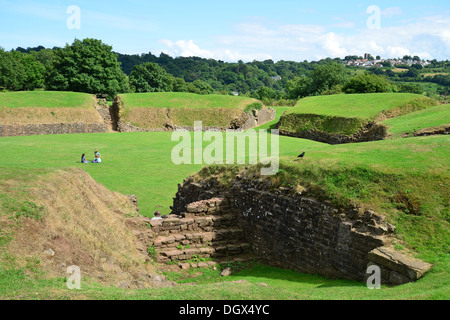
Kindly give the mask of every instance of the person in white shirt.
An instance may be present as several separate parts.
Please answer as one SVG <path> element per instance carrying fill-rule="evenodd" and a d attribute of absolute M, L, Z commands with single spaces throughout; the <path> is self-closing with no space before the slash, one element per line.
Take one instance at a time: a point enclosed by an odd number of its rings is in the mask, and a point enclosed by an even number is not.
<path fill-rule="evenodd" d="M 154 216 L 151 220 L 151 221 L 158 220 L 162 220 L 161 213 L 158 211 L 157 210 L 154 214 Z"/>

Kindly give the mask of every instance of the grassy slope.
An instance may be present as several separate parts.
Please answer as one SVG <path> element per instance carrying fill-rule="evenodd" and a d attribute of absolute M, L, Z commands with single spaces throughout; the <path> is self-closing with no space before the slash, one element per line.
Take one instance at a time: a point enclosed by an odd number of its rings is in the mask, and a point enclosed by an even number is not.
<path fill-rule="evenodd" d="M 71 123 L 103 123 L 103 120 L 94 107 L 95 105 L 95 97 L 89 94 L 69 92 L 31 91 L 33 92 L 14 92 L 0 93 L 0 123 L 4 125 L 50 124 Z"/>
<path fill-rule="evenodd" d="M 419 110 L 436 105 L 436 101 L 420 95 L 412 94 L 384 93 L 372 94 L 336 95 L 328 96 L 310 97 L 300 100 L 295 107 L 287 111 L 279 129 L 294 133 L 312 129 L 333 134 L 340 134 L 350 136 L 361 130 L 371 121 L 377 120 L 380 116 L 386 117 L 393 117 Z"/>
<path fill-rule="evenodd" d="M 166 123 L 181 126 L 194 126 L 194 121 L 202 121 L 204 126 L 215 126 L 228 127 L 232 120 L 240 117 L 246 108 L 250 105 L 259 101 L 249 98 L 219 95 L 199 95 L 188 93 L 138 93 L 120 95 L 121 106 L 120 117 L 126 123 L 130 123 L 141 128 L 150 129 L 163 128 Z"/>
<path fill-rule="evenodd" d="M 69 92 L 38 91 L 37 91 L 25 92 L 14 92 L 0 93 L 0 109 L 3 108 L 90 108 L 94 106 L 94 97 L 89 94 Z"/>
<path fill-rule="evenodd" d="M 427 128 L 434 128 L 442 126 L 450 126 L 450 105 L 446 104 L 437 106 L 428 108 L 427 109 L 418 111 L 395 118 L 383 121 L 383 124 L 389 128 L 388 133 L 393 137 L 399 137 L 403 135 L 410 135 L 415 132 Z"/>
<path fill-rule="evenodd" d="M 238 108 L 243 110 L 248 105 L 258 101 L 256 99 L 241 97 L 218 95 L 200 95 L 189 93 L 135 93 L 133 94 L 126 94 L 120 95 L 125 109 L 140 108 L 145 108 L 149 107 L 154 108 L 186 108 L 186 107 L 199 109 L 208 108 Z"/>
<path fill-rule="evenodd" d="M 372 120 L 375 120 L 381 112 L 401 107 L 417 99 L 424 101 L 430 101 L 431 99 L 416 94 L 400 93 L 379 93 L 375 94 L 334 95 L 330 96 L 311 97 L 300 100 L 294 108 L 287 113 L 289 114 L 293 113 L 306 114 L 313 114 L 329 116 L 348 117 L 355 117 Z"/>
<path fill-rule="evenodd" d="M 62 170 L 33 168 L 16 170 L 15 168 L 3 168 L 0 172 L 0 230 L 2 235 L 8 234 L 8 237 L 1 237 L 0 245 L 10 244 L 0 253 L 0 269 L 7 260 L 5 256 L 15 257 L 14 261 L 9 264 L 19 268 L 27 265 L 30 258 L 41 263 L 52 276 L 59 275 L 58 263 L 78 263 L 91 273 L 104 272 L 102 266 L 102 258 L 108 256 L 125 270 L 139 265 L 143 267 L 144 257 L 136 251 L 134 236 L 125 227 L 125 216 L 137 216 L 128 199 L 124 196 L 113 192 L 100 185 L 81 169 L 66 169 Z M 42 248 L 51 248 L 58 253 L 51 262 L 43 257 Z"/>

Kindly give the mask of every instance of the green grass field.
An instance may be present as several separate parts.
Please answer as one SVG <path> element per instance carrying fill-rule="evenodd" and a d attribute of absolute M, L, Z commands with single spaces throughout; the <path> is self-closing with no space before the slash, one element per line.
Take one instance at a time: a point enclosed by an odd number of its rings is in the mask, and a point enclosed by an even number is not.
<path fill-rule="evenodd" d="M 448 197 L 449 171 L 449 138 L 444 136 L 435 137 L 400 139 L 358 144 L 333 146 L 310 141 L 284 137 L 280 137 L 282 164 L 279 177 L 315 183 L 320 186 L 336 200 L 364 201 L 368 203 L 380 205 L 382 210 L 389 213 L 396 209 L 391 202 L 383 204 L 390 194 L 405 188 L 412 197 L 428 198 L 420 215 L 399 214 L 391 216 L 397 226 L 399 241 L 403 245 L 407 244 L 419 252 L 421 257 L 436 265 L 429 275 L 417 282 L 397 287 L 384 287 L 380 290 L 368 290 L 363 283 L 343 280 L 333 280 L 259 265 L 241 271 L 226 279 L 220 278 L 220 271 L 209 270 L 200 275 L 187 272 L 166 275 L 172 279 L 197 285 L 147 290 L 124 290 L 85 281 L 81 291 L 68 291 L 62 279 L 46 279 L 36 266 L 32 269 L 0 269 L 0 296 L 7 298 L 46 299 L 194 299 L 238 299 L 400 299 L 449 299 L 449 260 Z M 149 215 L 157 208 L 167 213 L 177 186 L 185 177 L 198 171 L 202 165 L 173 165 L 170 159 L 171 149 L 176 143 L 171 141 L 169 133 L 130 133 L 126 134 L 98 134 L 0 138 L 0 149 L 4 155 L 0 173 L 2 179 L 18 176 L 25 181 L 33 181 L 39 175 L 58 168 L 71 167 L 83 168 L 98 181 L 110 189 L 126 194 L 138 194 L 142 213 Z M 102 152 L 104 162 L 99 165 L 77 163 L 80 154 L 96 147 Z M 302 163 L 296 162 L 296 155 L 303 150 L 307 152 L 307 156 Z"/>
<path fill-rule="evenodd" d="M 0 93 L 0 108 L 90 108 L 94 106 L 94 96 L 89 94 L 70 92 L 37 91 L 29 91 L 25 92 L 4 92 Z"/>
<path fill-rule="evenodd" d="M 149 216 L 158 209 L 165 214 L 171 213 L 169 208 L 177 190 L 177 184 L 181 183 L 183 179 L 201 169 L 202 165 L 173 165 L 171 158 L 172 149 L 179 143 L 171 141 L 171 133 L 129 133 L 125 134 L 105 134 L 41 136 L 32 138 L 28 137 L 13 137 L 0 139 L 0 149 L 5 157 L 5 161 L 0 167 L 19 168 L 56 168 L 73 166 L 84 169 L 95 179 L 110 189 L 125 194 L 136 194 L 139 198 L 142 214 Z M 281 137 L 287 150 L 300 150 L 305 148 L 309 150 L 326 145 L 310 141 Z M 81 155 L 86 152 L 88 160 L 92 160 L 94 149 L 98 149 L 102 155 L 103 161 L 102 165 L 80 163 Z"/>
<path fill-rule="evenodd" d="M 395 287 L 384 287 L 380 290 L 370 290 L 362 283 L 343 280 L 336 280 L 258 265 L 243 269 L 228 278 L 220 278 L 220 270 L 205 270 L 201 275 L 192 270 L 166 274 L 168 278 L 181 283 L 196 283 L 191 285 L 143 290 L 127 290 L 104 286 L 85 279 L 82 290 L 68 291 L 63 278 L 47 278 L 38 261 L 30 260 L 26 266 L 14 267 L 14 257 L 0 253 L 0 297 L 8 299 L 70 299 L 207 300 L 336 299 L 340 300 L 367 299 L 449 299 L 450 295 L 450 211 L 450 161 L 449 136 L 422 137 L 333 146 L 312 141 L 280 136 L 281 167 L 277 175 L 269 178 L 279 185 L 289 186 L 299 183 L 310 189 L 311 196 L 322 197 L 338 205 L 358 204 L 378 211 L 396 226 L 397 247 L 415 250 L 420 258 L 434 265 L 432 271 L 417 282 Z M 150 217 L 155 210 L 168 214 L 179 183 L 186 177 L 199 171 L 204 166 L 199 164 L 176 165 L 171 161 L 172 150 L 179 143 L 171 139 L 172 133 L 113 133 L 109 134 L 87 134 L 0 138 L 0 152 L 2 159 L 0 166 L 0 189 L 7 191 L 0 194 L 0 208 L 6 203 L 11 194 L 27 199 L 27 188 L 15 189 L 15 184 L 9 184 L 9 180 L 21 181 L 20 185 L 35 184 L 39 177 L 60 168 L 81 168 L 110 190 L 137 195 L 141 214 Z M 416 112 L 392 125 L 399 133 L 415 123 L 429 124 L 448 114 L 445 108 L 439 106 Z M 103 164 L 80 164 L 80 155 L 86 152 L 88 160 L 92 160 L 95 148 L 102 154 Z M 12 235 L 0 229 L 0 247 L 6 245 Z M 293 109 L 280 107 L 277 111 L 277 117 Z M 297 160 L 296 156 L 305 150 L 305 159 Z M 275 126 L 274 122 L 261 127 L 267 129 Z M 408 203 L 397 200 L 400 194 Z M 359 106 L 353 101 L 355 113 Z M 366 117 L 376 115 L 365 111 Z M 203 148 L 210 144 L 203 141 Z M 322 110 L 332 109 L 326 106 Z"/>

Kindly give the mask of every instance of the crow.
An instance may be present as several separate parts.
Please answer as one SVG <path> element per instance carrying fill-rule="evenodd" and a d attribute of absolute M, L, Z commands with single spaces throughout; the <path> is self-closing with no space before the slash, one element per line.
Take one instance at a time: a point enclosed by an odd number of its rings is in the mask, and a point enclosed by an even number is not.
<path fill-rule="evenodd" d="M 303 158 L 305 156 L 305 152 L 304 152 L 297 157 L 298 158 Z"/>

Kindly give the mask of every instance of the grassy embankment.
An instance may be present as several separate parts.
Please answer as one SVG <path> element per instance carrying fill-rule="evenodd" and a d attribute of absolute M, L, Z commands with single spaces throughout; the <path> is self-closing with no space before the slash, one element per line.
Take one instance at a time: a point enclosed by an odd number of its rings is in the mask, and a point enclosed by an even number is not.
<path fill-rule="evenodd" d="M 69 92 L 33 91 L 31 92 L 12 92 L 0 93 L 0 124 L 7 125 L 45 124 L 64 123 L 102 123 L 103 120 L 95 109 L 95 97 L 89 94 Z"/>
<path fill-rule="evenodd" d="M 187 93 L 140 93 L 138 94 L 125 94 L 117 96 L 120 102 L 120 119 L 125 123 L 130 123 L 135 126 L 145 129 L 150 129 L 163 128 L 167 123 L 179 126 L 194 126 L 194 121 L 202 121 L 204 126 L 209 126 L 228 127 L 232 120 L 240 117 L 247 108 L 255 104 L 260 104 L 259 100 L 249 98 L 219 95 L 199 95 Z"/>
<path fill-rule="evenodd" d="M 351 136 L 359 132 L 370 122 L 379 121 L 389 118 L 394 118 L 412 112 L 424 109 L 439 104 L 434 100 L 420 95 L 410 94 L 387 93 L 385 94 L 364 94 L 311 97 L 300 100 L 295 107 L 286 112 L 281 123 L 280 130 L 292 133 L 296 133 L 304 131 L 313 130 L 330 134 L 335 134 L 347 136 Z"/>
<path fill-rule="evenodd" d="M 446 104 L 432 107 L 411 113 L 395 118 L 389 119 L 382 122 L 388 127 L 388 134 L 392 137 L 397 138 L 403 136 L 410 136 L 415 133 L 421 132 L 425 130 L 431 131 L 434 129 L 445 128 L 450 126 L 450 106 Z"/>

